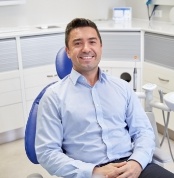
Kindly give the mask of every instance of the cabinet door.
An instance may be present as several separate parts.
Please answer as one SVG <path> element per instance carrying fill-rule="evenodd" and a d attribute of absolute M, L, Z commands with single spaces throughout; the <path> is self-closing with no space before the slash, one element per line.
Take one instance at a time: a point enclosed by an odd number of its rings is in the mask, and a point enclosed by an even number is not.
<path fill-rule="evenodd" d="M 57 53 L 61 47 L 65 46 L 64 41 L 64 34 L 51 34 L 47 35 L 33 36 L 26 37 L 22 37 L 21 39 L 21 43 L 22 61 L 23 67 L 24 69 L 29 68 L 46 65 L 50 64 L 54 64 L 55 62 L 56 55 Z"/>
<path fill-rule="evenodd" d="M 21 38 L 22 63 L 23 65 L 24 71 L 23 69 L 24 75 L 24 81 L 25 95 L 27 111 L 27 117 L 30 111 L 31 107 L 31 106 L 34 100 L 43 88 L 49 84 L 53 82 L 58 81 L 59 77 L 58 79 L 55 66 L 55 61 L 58 50 L 64 46 L 65 46 L 64 41 L 65 38 L 63 33 L 61 34 L 49 34 L 36 36 L 24 37 Z"/>
<path fill-rule="evenodd" d="M 154 63 L 155 64 L 173 69 L 174 69 L 174 64 L 173 60 L 174 52 L 174 36 L 170 36 L 158 34 L 152 33 L 145 33 L 145 53 L 145 61 Z"/>
<path fill-rule="evenodd" d="M 135 59 L 135 57 L 137 62 L 141 61 L 141 33 L 139 32 L 101 32 L 102 42 L 103 40 L 103 45 L 102 60 L 116 61 L 120 61 L 125 62 L 125 61 L 134 62 Z"/>
<path fill-rule="evenodd" d="M 21 102 L 17 103 L 11 105 L 5 106 L 1 106 L 0 109 L 0 133 L 16 129 L 24 127 L 24 123 L 23 108 Z"/>
<path fill-rule="evenodd" d="M 18 62 L 17 53 L 16 42 L 15 38 L 10 38 L 12 39 L 0 39 L 0 72 L 4 72 L 14 70 L 18 70 Z"/>
<path fill-rule="evenodd" d="M 17 53 L 16 42 L 15 38 L 10 38 L 12 39 L 1 39 L 0 42 L 0 133 L 15 129 L 20 128 L 24 126 L 24 122 L 23 109 L 22 102 L 21 85 L 19 72 L 18 67 L 18 58 Z"/>

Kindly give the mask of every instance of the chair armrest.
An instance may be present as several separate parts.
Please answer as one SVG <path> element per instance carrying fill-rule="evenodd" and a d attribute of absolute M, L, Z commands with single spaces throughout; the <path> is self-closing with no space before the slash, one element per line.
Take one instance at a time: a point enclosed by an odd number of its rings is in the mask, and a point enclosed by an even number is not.
<path fill-rule="evenodd" d="M 160 148 L 156 147 L 153 157 L 153 159 L 161 163 L 166 163 L 172 161 L 171 157 L 170 156 L 170 155 L 165 152 L 163 152 L 165 151 Z"/>

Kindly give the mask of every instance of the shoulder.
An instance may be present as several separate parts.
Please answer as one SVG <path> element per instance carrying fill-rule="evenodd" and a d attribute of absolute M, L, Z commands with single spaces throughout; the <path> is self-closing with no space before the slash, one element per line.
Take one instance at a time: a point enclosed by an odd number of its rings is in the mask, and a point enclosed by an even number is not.
<path fill-rule="evenodd" d="M 60 96 L 61 94 L 65 93 L 65 92 L 70 80 L 69 81 L 69 76 L 67 76 L 61 80 L 58 81 L 52 84 L 48 87 L 47 88 L 44 94 L 43 98 L 49 98 L 56 99 L 56 96 Z"/>
<path fill-rule="evenodd" d="M 110 83 L 116 87 L 118 87 L 122 89 L 131 90 L 131 88 L 130 83 L 129 83 L 126 81 L 120 78 L 115 76 L 109 75 L 106 74 L 106 80 Z"/>

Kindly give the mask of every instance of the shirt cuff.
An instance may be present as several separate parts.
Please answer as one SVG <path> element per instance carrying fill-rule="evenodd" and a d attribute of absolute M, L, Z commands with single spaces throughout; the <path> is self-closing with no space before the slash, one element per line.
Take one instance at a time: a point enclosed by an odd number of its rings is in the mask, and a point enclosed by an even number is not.
<path fill-rule="evenodd" d="M 96 165 L 95 164 L 87 163 L 80 163 L 82 164 L 78 164 L 77 168 L 78 166 L 79 170 L 82 170 L 80 172 L 82 173 L 78 174 L 79 176 L 77 177 L 84 178 L 91 178 L 93 173 L 93 170 Z"/>
<path fill-rule="evenodd" d="M 143 170 L 151 160 L 152 158 L 150 160 L 150 156 L 145 153 L 139 152 L 135 152 L 137 153 L 134 153 L 130 156 L 128 160 L 134 160 L 137 161 L 141 166 Z"/>

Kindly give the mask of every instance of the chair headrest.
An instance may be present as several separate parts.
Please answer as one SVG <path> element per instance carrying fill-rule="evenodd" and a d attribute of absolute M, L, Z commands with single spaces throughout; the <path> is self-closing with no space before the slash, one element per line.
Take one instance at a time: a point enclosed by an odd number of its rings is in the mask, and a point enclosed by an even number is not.
<path fill-rule="evenodd" d="M 57 74 L 60 79 L 61 79 L 68 75 L 69 74 L 70 74 L 72 68 L 72 64 L 71 59 L 69 59 L 65 50 L 65 47 L 62 47 L 58 52 L 56 56 L 56 60 L 55 62 Z"/>

